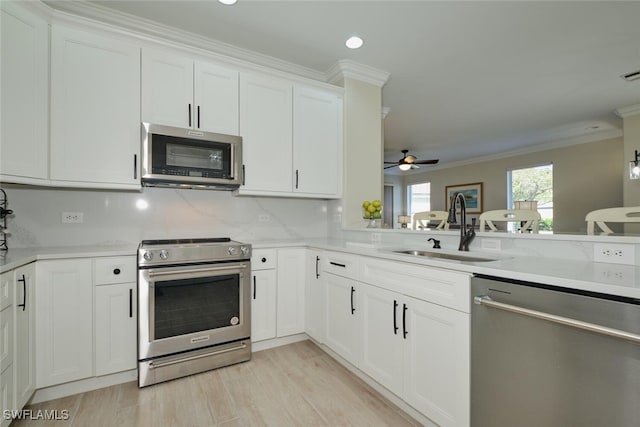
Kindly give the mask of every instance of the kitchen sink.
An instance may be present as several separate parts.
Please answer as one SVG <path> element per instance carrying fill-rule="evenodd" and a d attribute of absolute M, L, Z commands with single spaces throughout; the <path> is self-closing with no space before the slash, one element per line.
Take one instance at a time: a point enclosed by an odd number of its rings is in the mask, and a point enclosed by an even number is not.
<path fill-rule="evenodd" d="M 400 250 L 392 252 L 396 253 L 432 258 L 436 258 L 452 260 L 458 261 L 477 262 L 484 262 L 495 261 L 499 258 L 491 258 L 474 256 L 470 255 L 456 254 L 440 252 L 427 251 L 413 250 Z"/>

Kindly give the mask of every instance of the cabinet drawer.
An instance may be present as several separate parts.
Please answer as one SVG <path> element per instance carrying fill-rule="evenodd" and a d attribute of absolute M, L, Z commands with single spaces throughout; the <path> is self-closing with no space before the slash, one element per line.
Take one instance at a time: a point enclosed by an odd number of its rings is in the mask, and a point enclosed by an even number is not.
<path fill-rule="evenodd" d="M 110 257 L 96 258 L 94 261 L 94 276 L 96 285 L 121 283 L 136 282 L 136 260 L 135 256 L 123 256 L 121 257 Z"/>
<path fill-rule="evenodd" d="M 360 274 L 360 257 L 343 253 L 327 252 L 325 254 L 323 266 L 323 271 L 329 272 L 341 276 L 353 279 L 359 280 Z"/>
<path fill-rule="evenodd" d="M 255 271 L 270 269 L 275 269 L 277 260 L 276 253 L 276 249 L 255 249 L 252 251 L 251 264 L 252 270 Z"/>
<path fill-rule="evenodd" d="M 388 289 L 415 298 L 465 312 L 469 312 L 470 284 L 470 274 L 407 263 L 389 261 L 373 258 L 363 258 L 362 281 L 370 284 Z"/>

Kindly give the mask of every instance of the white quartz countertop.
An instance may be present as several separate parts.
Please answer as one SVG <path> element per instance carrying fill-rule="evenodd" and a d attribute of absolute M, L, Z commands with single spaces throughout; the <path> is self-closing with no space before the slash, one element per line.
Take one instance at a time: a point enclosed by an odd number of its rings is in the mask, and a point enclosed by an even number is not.
<path fill-rule="evenodd" d="M 472 251 L 463 253 L 455 251 L 440 250 L 445 253 L 464 254 L 472 256 L 499 258 L 495 261 L 483 262 L 468 262 L 425 257 L 395 253 L 394 250 L 413 249 L 408 247 L 380 246 L 370 244 L 337 240 L 320 239 L 301 241 L 297 240 L 267 241 L 252 242 L 253 249 L 292 247 L 306 247 L 343 252 L 471 273 L 488 275 L 588 291 L 597 292 L 640 299 L 640 266 L 635 266 L 528 256 L 512 256 L 508 254 Z M 0 257 L 0 273 L 10 270 L 37 260 L 136 255 L 137 244 L 126 244 L 114 246 L 80 246 L 21 248 L 11 249 Z"/>
<path fill-rule="evenodd" d="M 136 256 L 138 244 L 123 244 L 125 245 L 102 246 L 72 246 L 50 247 L 11 248 L 7 251 L 0 254 L 0 273 L 1 273 L 38 260 L 80 258 L 86 258 L 110 256 Z"/>

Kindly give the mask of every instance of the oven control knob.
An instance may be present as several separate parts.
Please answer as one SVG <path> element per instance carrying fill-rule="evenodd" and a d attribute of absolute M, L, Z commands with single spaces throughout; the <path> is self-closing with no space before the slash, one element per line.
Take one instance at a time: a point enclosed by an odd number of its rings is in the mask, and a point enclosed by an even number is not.
<path fill-rule="evenodd" d="M 228 250 L 228 254 L 231 255 L 236 255 L 237 253 L 237 248 L 235 247 L 229 247 Z"/>
<path fill-rule="evenodd" d="M 159 254 L 159 256 L 162 260 L 166 260 L 168 257 L 168 252 L 165 250 L 161 250 Z"/>
<path fill-rule="evenodd" d="M 153 253 L 149 251 L 145 251 L 147 252 L 144 252 L 143 257 L 145 260 L 150 261 L 153 259 Z"/>
<path fill-rule="evenodd" d="M 240 249 L 242 254 L 246 256 L 247 255 L 248 255 L 249 250 L 247 247 L 243 246 L 242 245 Z"/>

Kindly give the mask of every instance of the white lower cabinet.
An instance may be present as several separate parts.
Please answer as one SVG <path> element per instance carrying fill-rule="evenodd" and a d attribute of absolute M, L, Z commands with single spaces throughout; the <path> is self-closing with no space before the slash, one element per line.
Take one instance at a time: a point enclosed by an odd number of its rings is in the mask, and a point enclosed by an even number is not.
<path fill-rule="evenodd" d="M 137 318 L 135 310 L 137 305 L 136 288 L 136 282 L 131 283 L 124 283 L 100 285 L 95 287 L 95 375 L 99 376 L 136 368 L 137 362 Z"/>
<path fill-rule="evenodd" d="M 15 345 L 14 354 L 15 407 L 19 409 L 24 407 L 35 391 L 35 297 L 35 263 L 31 263 L 14 270 L 14 329 L 15 333 L 14 340 Z"/>
<path fill-rule="evenodd" d="M 445 270 L 367 258 L 356 259 L 349 255 L 327 253 L 328 269 L 348 277 L 324 272 L 324 302 L 325 306 L 324 341 L 325 345 L 435 423 L 441 426 L 468 426 L 470 422 L 469 412 L 470 368 L 469 350 L 470 328 L 470 315 L 468 311 L 468 299 L 463 302 L 455 289 L 462 289 L 459 294 L 464 296 L 469 284 L 468 275 Z M 427 295 L 446 302 L 445 306 L 414 297 L 414 293 L 420 296 Z"/>
<path fill-rule="evenodd" d="M 36 356 L 36 387 L 40 388 L 90 377 L 93 373 L 93 306 L 92 259 L 86 259 L 40 261 L 36 263 L 38 282 L 38 292 L 36 296 L 36 341 L 38 345 Z"/>
<path fill-rule="evenodd" d="M 0 373 L 0 403 L 2 406 L 3 410 L 10 410 L 14 409 L 13 404 L 14 399 L 13 396 L 13 370 L 9 367 Z M 0 419 L 0 427 L 8 427 L 11 423 L 11 418 L 2 416 Z"/>
<path fill-rule="evenodd" d="M 42 388 L 77 380 L 119 372 L 136 368 L 137 361 L 136 256 L 117 257 L 84 258 L 41 261 L 36 262 L 38 282 L 36 301 L 36 341 L 38 345 L 36 355 L 36 387 Z"/>
<path fill-rule="evenodd" d="M 278 249 L 277 258 L 277 336 L 282 337 L 305 332 L 305 286 L 306 276 L 305 272 L 306 252 L 304 248 L 287 248 L 285 249 Z"/>
<path fill-rule="evenodd" d="M 305 332 L 318 343 L 322 343 L 324 339 L 324 307 L 323 280 L 324 274 L 322 270 L 323 255 L 322 251 L 307 249 L 306 254 L 306 313 Z"/>
<path fill-rule="evenodd" d="M 252 341 L 255 342 L 276 337 L 277 281 L 276 269 L 253 271 L 252 276 L 251 323 L 252 327 L 251 334 Z"/>
<path fill-rule="evenodd" d="M 470 399 L 469 395 L 470 385 L 470 314 L 412 298 L 405 297 L 407 307 L 406 322 L 407 336 L 404 352 L 404 400 L 416 409 L 441 426 L 468 426 L 470 422 Z"/>
<path fill-rule="evenodd" d="M 324 273 L 324 298 L 325 304 L 324 343 L 336 353 L 354 366 L 358 366 L 360 346 L 359 333 L 359 300 L 358 283 L 351 279 L 329 273 Z"/>

